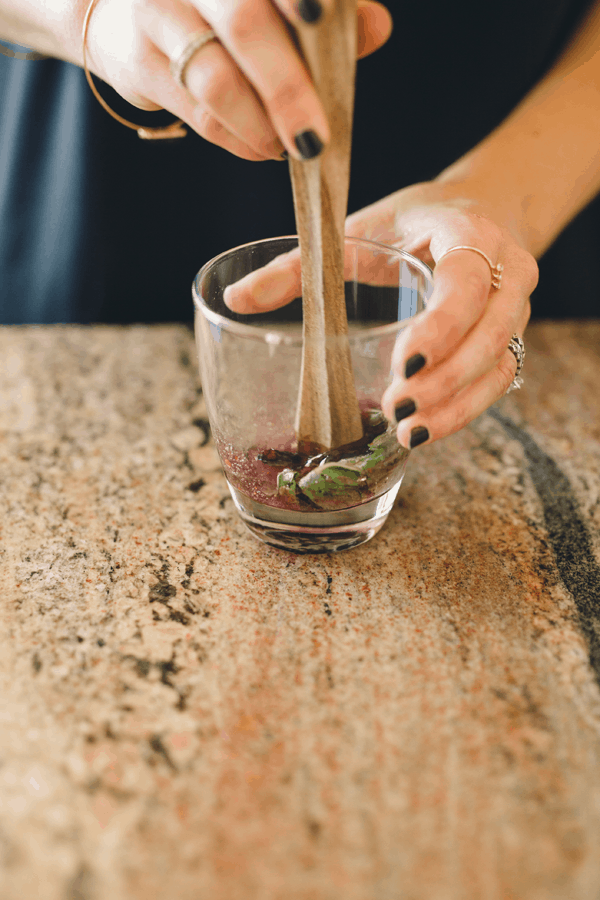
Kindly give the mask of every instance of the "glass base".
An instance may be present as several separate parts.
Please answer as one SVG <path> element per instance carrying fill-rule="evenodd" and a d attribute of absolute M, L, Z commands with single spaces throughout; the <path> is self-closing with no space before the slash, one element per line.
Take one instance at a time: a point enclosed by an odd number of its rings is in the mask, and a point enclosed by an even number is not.
<path fill-rule="evenodd" d="M 371 539 L 383 526 L 393 505 L 401 485 L 401 478 L 388 492 L 359 505 L 338 511 L 307 513 L 276 508 L 255 502 L 230 484 L 229 488 L 235 505 L 242 520 L 250 532 L 260 540 L 272 546 L 298 553 L 326 553 L 354 548 Z"/>

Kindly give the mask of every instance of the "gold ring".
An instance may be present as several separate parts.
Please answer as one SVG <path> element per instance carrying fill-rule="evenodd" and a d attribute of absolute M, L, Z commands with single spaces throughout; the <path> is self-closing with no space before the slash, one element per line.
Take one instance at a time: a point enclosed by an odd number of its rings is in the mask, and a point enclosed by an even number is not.
<path fill-rule="evenodd" d="M 86 78 L 94 96 L 103 108 L 119 123 L 135 131 L 142 140 L 172 139 L 185 137 L 187 132 L 182 119 L 178 119 L 169 125 L 161 127 L 150 127 L 138 125 L 126 119 L 113 111 L 97 90 L 87 64 L 87 38 L 91 14 L 98 0 L 91 0 L 84 19 L 82 31 L 82 51 L 83 67 Z"/>
<path fill-rule="evenodd" d="M 502 280 L 503 266 L 501 263 L 494 265 L 488 256 L 481 249 L 471 246 L 461 245 L 450 248 L 443 253 L 436 262 L 436 266 L 440 263 L 443 258 L 452 252 L 460 250 L 469 250 L 478 254 L 484 258 L 490 268 L 492 276 L 492 287 L 497 290 L 500 289 Z"/>
<path fill-rule="evenodd" d="M 173 78 L 180 87 L 187 90 L 187 86 L 185 82 L 185 75 L 187 67 L 196 53 L 206 44 L 216 38 L 215 32 L 211 29 L 206 29 L 190 36 L 187 42 L 177 47 L 170 61 L 170 70 Z"/>

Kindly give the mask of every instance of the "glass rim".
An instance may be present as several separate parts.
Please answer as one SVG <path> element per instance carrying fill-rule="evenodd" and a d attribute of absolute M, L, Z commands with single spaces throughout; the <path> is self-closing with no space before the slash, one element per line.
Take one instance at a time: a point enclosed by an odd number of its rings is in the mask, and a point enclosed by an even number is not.
<path fill-rule="evenodd" d="M 298 345 L 302 344 L 302 334 L 293 335 L 283 330 L 279 330 L 276 324 L 249 324 L 245 322 L 237 322 L 211 310 L 207 305 L 197 287 L 197 283 L 201 280 L 209 269 L 221 260 L 232 254 L 249 247 L 279 241 L 292 240 L 299 241 L 298 235 L 282 235 L 248 242 L 222 252 L 205 263 L 196 274 L 192 283 L 192 293 L 195 310 L 200 313 L 211 323 L 241 336 L 259 340 L 264 343 L 275 344 Z M 383 251 L 395 253 L 415 267 L 433 287 L 433 271 L 427 264 L 401 248 L 367 239 L 345 235 L 345 240 L 374 247 Z M 400 328 L 405 328 L 411 318 L 362 329 L 359 334 L 349 332 L 349 340 L 351 344 L 370 338 L 392 334 Z M 424 302 L 429 299 L 430 293 L 424 298 Z"/>

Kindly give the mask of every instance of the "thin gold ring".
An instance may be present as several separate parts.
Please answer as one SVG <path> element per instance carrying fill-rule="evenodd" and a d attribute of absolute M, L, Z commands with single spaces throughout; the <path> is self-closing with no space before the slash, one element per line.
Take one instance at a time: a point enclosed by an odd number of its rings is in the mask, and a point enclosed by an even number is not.
<path fill-rule="evenodd" d="M 208 43 L 216 39 L 216 33 L 210 28 L 191 34 L 186 42 L 178 46 L 170 60 L 170 71 L 173 78 L 183 89 L 187 90 L 187 85 L 185 81 L 186 71 L 188 66 L 197 52 L 201 49 Z"/>
<path fill-rule="evenodd" d="M 437 266 L 444 257 L 453 252 L 460 250 L 469 250 L 478 254 L 485 259 L 491 271 L 492 281 L 492 287 L 497 290 L 501 288 L 503 268 L 502 262 L 494 265 L 485 252 L 478 248 L 468 245 L 460 245 L 449 248 L 439 258 L 436 263 Z"/>
<path fill-rule="evenodd" d="M 169 125 L 161 127 L 149 127 L 136 124 L 126 119 L 115 112 L 101 96 L 95 85 L 87 64 L 87 39 L 91 14 L 98 0 L 91 0 L 84 19 L 82 31 L 82 55 L 84 72 L 88 83 L 95 97 L 102 107 L 117 121 L 124 126 L 136 131 L 139 137 L 145 140 L 170 139 L 186 137 L 187 132 L 182 119 L 178 119 Z"/>

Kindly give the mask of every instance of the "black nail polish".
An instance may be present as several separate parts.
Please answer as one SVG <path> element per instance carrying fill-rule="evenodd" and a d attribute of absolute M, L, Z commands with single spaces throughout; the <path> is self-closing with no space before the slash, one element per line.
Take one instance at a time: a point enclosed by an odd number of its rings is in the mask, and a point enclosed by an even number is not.
<path fill-rule="evenodd" d="M 423 426 L 417 426 L 411 430 L 410 447 L 412 449 L 428 440 L 430 436 L 427 428 Z"/>
<path fill-rule="evenodd" d="M 283 161 L 288 160 L 289 156 L 289 153 L 285 150 L 283 150 L 280 157 Z"/>
<path fill-rule="evenodd" d="M 405 368 L 405 378 L 407 379 L 411 377 L 421 370 L 427 362 L 425 358 L 422 354 L 418 353 L 413 355 L 406 361 Z"/>
<path fill-rule="evenodd" d="M 319 155 L 323 148 L 323 144 L 313 130 L 307 130 L 295 136 L 295 144 L 302 158 L 306 160 L 311 159 Z"/>
<path fill-rule="evenodd" d="M 305 23 L 313 24 L 318 21 L 322 14 L 322 7 L 319 0 L 299 0 L 296 8 L 298 13 Z"/>
<path fill-rule="evenodd" d="M 399 422 L 411 415 L 416 411 L 416 405 L 412 399 L 408 398 L 400 402 L 395 408 L 395 417 L 397 422 Z"/>

